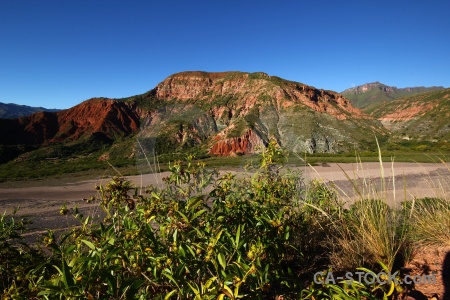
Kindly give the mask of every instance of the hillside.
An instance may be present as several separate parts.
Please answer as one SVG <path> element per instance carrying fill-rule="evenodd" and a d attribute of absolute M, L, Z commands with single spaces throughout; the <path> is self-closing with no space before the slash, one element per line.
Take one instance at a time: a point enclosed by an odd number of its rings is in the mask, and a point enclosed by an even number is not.
<path fill-rule="evenodd" d="M 386 85 L 379 82 L 374 82 L 347 89 L 341 93 L 343 95 L 351 101 L 354 106 L 363 109 L 367 108 L 380 102 L 393 100 L 399 98 L 421 93 L 431 91 L 441 90 L 445 88 L 441 86 L 435 87 L 415 87 L 399 88 L 391 86 Z"/>
<path fill-rule="evenodd" d="M 32 107 L 24 105 L 20 105 L 11 103 L 1 103 L 0 101 L 0 118 L 17 118 L 30 115 L 34 113 L 44 111 L 49 112 L 53 112 L 60 111 L 57 109 L 49 109 L 41 107 Z"/>
<path fill-rule="evenodd" d="M 117 136 L 125 136 L 137 131 L 139 128 L 139 118 L 131 107 L 125 103 L 108 99 L 91 99 L 69 109 L 54 113 L 50 112 L 39 112 L 28 116 L 15 119 L 0 119 L 0 127 L 9 129 L 0 131 L 0 141 L 5 145 L 25 144 L 29 145 L 44 144 L 52 144 L 60 142 L 77 142 L 91 138 L 103 140 L 112 140 Z"/>
<path fill-rule="evenodd" d="M 139 117 L 134 109 L 130 104 L 110 99 L 91 99 L 69 109 L 56 112 L 40 112 L 27 116 L 15 119 L 0 119 L 0 128 L 5 129 L 0 131 L 0 163 L 13 159 L 23 153 L 32 151 L 31 156 L 37 159 L 70 158 L 109 147 L 120 138 L 131 136 L 139 130 Z M 29 157 L 28 153 L 25 157 L 21 157 L 19 161 L 25 160 Z"/>
<path fill-rule="evenodd" d="M 450 141 L 450 89 L 430 92 L 411 96 L 391 101 L 379 103 L 370 110 L 371 116 L 381 121 L 385 127 L 393 132 L 391 139 L 396 139 L 426 141 L 436 142 L 441 141 Z"/>

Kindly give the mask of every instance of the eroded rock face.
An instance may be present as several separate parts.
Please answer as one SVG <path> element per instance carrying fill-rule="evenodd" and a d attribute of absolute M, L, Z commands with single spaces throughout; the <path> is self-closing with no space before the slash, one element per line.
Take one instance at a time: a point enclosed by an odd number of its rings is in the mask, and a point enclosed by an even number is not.
<path fill-rule="evenodd" d="M 433 142 L 440 141 L 448 141 L 450 138 L 450 127 L 449 123 L 450 113 L 450 109 L 448 104 L 450 99 L 450 89 L 444 89 L 442 90 L 434 91 L 401 98 L 380 105 L 371 111 L 371 115 L 381 121 L 384 126 L 391 131 L 391 139 L 394 141 L 399 139 L 418 140 L 425 140 Z"/>
<path fill-rule="evenodd" d="M 259 136 L 253 130 L 249 129 L 242 136 L 229 138 L 221 139 L 220 135 L 216 136 L 215 142 L 208 153 L 220 156 L 231 156 L 247 154 L 252 154 L 257 153 L 263 149 L 267 145 L 267 141 L 265 141 Z"/>
<path fill-rule="evenodd" d="M 112 138 L 116 136 L 126 136 L 135 133 L 139 130 L 139 118 L 134 108 L 126 103 L 109 99 L 91 99 L 80 104 L 70 109 L 63 111 L 57 113 L 59 128 L 57 134 L 53 137 L 52 142 L 70 139 L 76 140 L 86 135 L 90 135 L 97 132 L 103 134 L 108 138 Z"/>
<path fill-rule="evenodd" d="M 184 72 L 170 76 L 158 85 L 155 89 L 156 97 L 168 100 L 174 99 L 181 100 L 209 101 L 212 99 L 227 96 L 231 96 L 238 103 L 240 108 L 245 110 L 259 103 L 263 105 L 265 101 L 270 99 L 277 107 L 287 107 L 295 105 L 303 104 L 316 111 L 326 113 L 334 116 L 339 119 L 346 119 L 350 117 L 356 117 L 367 118 L 367 116 L 358 109 L 352 106 L 349 100 L 337 93 L 329 91 L 321 90 L 299 83 L 287 81 L 260 72 L 251 74 L 238 72 L 218 73 L 194 72 Z"/>

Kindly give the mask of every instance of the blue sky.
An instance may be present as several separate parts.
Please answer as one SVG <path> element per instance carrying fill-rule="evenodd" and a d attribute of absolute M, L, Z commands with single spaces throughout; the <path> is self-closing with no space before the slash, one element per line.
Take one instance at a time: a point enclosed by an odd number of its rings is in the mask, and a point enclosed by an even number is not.
<path fill-rule="evenodd" d="M 352 86 L 375 81 L 399 87 L 441 85 L 450 88 L 450 2 L 446 0 L 426 1 L 331 1 L 212 1 L 192 0 L 188 1 L 44 0 L 0 0 L 0 102 L 13 103 L 52 108 L 68 108 L 92 97 L 120 98 L 146 92 L 173 73 L 190 70 L 263 72 L 328 90 L 341 91 Z"/>

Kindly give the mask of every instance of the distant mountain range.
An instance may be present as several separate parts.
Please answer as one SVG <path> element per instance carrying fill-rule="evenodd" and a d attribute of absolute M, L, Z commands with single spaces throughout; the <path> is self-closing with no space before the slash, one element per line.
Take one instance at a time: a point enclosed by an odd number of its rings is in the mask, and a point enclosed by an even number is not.
<path fill-rule="evenodd" d="M 398 88 L 393 86 L 389 86 L 378 82 L 373 82 L 354 87 L 344 90 L 341 94 L 350 100 L 354 106 L 363 109 L 383 101 L 387 101 L 420 93 L 431 91 L 441 90 L 445 88 L 441 86 L 425 87 L 416 87 Z"/>
<path fill-rule="evenodd" d="M 20 105 L 11 103 L 4 103 L 0 102 L 0 118 L 18 118 L 24 116 L 30 115 L 37 112 L 45 111 L 49 112 L 53 112 L 60 111 L 57 109 L 49 109 L 41 107 L 33 107 L 24 105 Z"/>
<path fill-rule="evenodd" d="M 377 82 L 346 90 L 343 94 L 314 88 L 305 84 L 287 80 L 260 72 L 253 73 L 235 72 L 212 73 L 196 71 L 173 74 L 144 94 L 121 99 L 93 98 L 69 109 L 55 112 L 43 111 L 16 118 L 0 119 L 0 162 L 42 161 L 46 159 L 75 162 L 85 158 L 92 163 L 106 158 L 118 164 L 138 159 L 144 149 L 147 155 L 164 155 L 195 151 L 202 156 L 231 156 L 257 153 L 271 140 L 275 140 L 284 149 L 299 153 L 338 153 L 352 151 L 356 148 L 372 151 L 376 149 L 375 136 L 381 141 L 394 144 L 405 140 L 416 143 L 446 143 L 450 151 L 450 90 L 439 87 L 398 89 Z M 352 100 L 357 105 L 364 107 L 363 111 L 353 105 Z M 17 110 L 23 106 L 11 105 Z M 74 164 L 77 169 L 81 163 Z M 25 109 L 20 114 L 27 114 Z"/>

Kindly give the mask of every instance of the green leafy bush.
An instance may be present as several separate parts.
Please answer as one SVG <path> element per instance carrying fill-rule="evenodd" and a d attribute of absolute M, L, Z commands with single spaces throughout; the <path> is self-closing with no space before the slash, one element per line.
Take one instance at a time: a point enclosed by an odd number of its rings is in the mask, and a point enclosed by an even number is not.
<path fill-rule="evenodd" d="M 207 169 L 203 162 L 197 162 L 190 156 L 185 162 L 177 161 L 168 165 L 170 173 L 164 180 L 165 186 L 148 186 L 144 192 L 121 177 L 116 177 L 105 186 L 97 186 L 98 195 L 88 200 L 97 202 L 106 215 L 101 221 L 82 215 L 75 209 L 71 212 L 80 221 L 79 225 L 58 235 L 51 231 L 41 241 L 47 248 L 45 255 L 31 247 L 22 248 L 9 241 L 20 237 L 20 226 L 4 216 L 0 221 L 1 254 L 1 267 L 0 282 L 5 298 L 43 299 L 275 299 L 375 299 L 392 295 L 392 286 L 373 286 L 361 284 L 329 283 L 319 284 L 311 281 L 315 272 L 329 268 L 335 246 L 363 243 L 358 234 L 364 224 L 376 214 L 384 214 L 390 219 L 389 208 L 373 202 L 358 204 L 346 211 L 334 189 L 321 181 L 313 181 L 305 186 L 299 174 L 287 172 L 275 164 L 284 156 L 273 140 L 261 155 L 260 168 L 250 177 L 238 177 L 230 173 L 221 174 L 216 170 Z M 365 249 L 373 262 L 380 258 L 369 249 L 374 245 L 368 243 Z M 16 273 L 11 272 L 25 262 L 27 267 Z M 70 212 L 64 205 L 59 212 L 64 215 Z M 382 265 L 382 269 L 391 270 L 391 265 Z M 367 208 L 371 208 L 372 215 L 367 215 Z"/>

